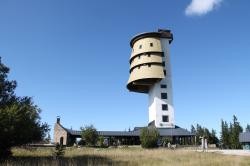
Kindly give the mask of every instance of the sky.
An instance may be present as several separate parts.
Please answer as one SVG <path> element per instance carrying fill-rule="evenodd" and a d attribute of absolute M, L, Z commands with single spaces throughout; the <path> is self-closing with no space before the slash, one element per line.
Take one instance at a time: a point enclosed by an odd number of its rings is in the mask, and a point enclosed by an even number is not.
<path fill-rule="evenodd" d="M 18 84 L 16 94 L 20 96 L 31 96 L 36 104 L 42 109 L 41 117 L 43 122 L 47 122 L 51 127 L 53 135 L 53 127 L 57 116 L 61 116 L 61 123 L 67 128 L 78 129 L 82 126 L 92 124 L 99 130 L 127 130 L 136 126 L 145 126 L 148 122 L 148 96 L 144 94 L 130 92 L 125 88 L 129 77 L 129 59 L 131 51 L 129 44 L 131 38 L 135 35 L 142 32 L 156 31 L 160 29 L 170 29 L 174 35 L 174 39 L 170 46 L 171 65 L 172 69 L 173 95 L 175 112 L 175 121 L 178 126 L 189 129 L 191 125 L 197 123 L 210 129 L 215 129 L 219 134 L 221 119 L 232 122 L 232 116 L 236 115 L 244 128 L 249 122 L 250 108 L 250 20 L 250 1 L 220 0 L 157 0 L 153 1 L 145 0 L 125 0 L 121 1 L 113 0 L 71 0 L 21 0 L 0 0 L 0 54 L 3 63 L 11 69 L 8 79 L 17 80 Z"/>

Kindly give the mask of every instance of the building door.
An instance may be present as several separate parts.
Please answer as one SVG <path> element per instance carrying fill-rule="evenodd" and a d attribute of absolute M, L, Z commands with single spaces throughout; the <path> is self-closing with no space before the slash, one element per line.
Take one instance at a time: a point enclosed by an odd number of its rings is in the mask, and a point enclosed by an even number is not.
<path fill-rule="evenodd" d="M 63 145 L 63 137 L 60 137 L 60 145 Z"/>

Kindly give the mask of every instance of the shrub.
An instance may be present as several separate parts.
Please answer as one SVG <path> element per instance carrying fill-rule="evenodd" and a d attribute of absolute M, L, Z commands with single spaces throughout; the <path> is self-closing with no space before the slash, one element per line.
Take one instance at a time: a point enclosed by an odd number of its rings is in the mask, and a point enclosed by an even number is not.
<path fill-rule="evenodd" d="M 159 134 L 158 130 L 154 127 L 147 127 L 143 128 L 140 132 L 140 136 L 141 146 L 144 148 L 152 148 L 157 147 L 157 142 L 159 138 Z"/>
<path fill-rule="evenodd" d="M 81 137 L 82 135 L 82 139 L 84 139 L 87 145 L 90 146 L 95 146 L 97 144 L 98 138 L 98 133 L 96 129 L 93 125 L 88 125 L 90 126 L 86 126 L 81 128 L 82 132 Z"/>
<path fill-rule="evenodd" d="M 103 136 L 99 136 L 98 141 L 98 146 L 103 147 L 107 146 L 104 144 L 104 137 Z"/>
<path fill-rule="evenodd" d="M 55 148 L 54 155 L 56 158 L 62 157 L 64 155 L 65 151 L 65 149 L 63 145 L 58 143 L 57 143 Z"/>

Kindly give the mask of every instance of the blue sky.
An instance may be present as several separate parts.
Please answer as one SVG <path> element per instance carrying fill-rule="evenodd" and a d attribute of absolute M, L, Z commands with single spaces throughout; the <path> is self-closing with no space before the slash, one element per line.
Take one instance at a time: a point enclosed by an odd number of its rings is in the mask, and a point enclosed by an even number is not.
<path fill-rule="evenodd" d="M 220 131 L 220 122 L 221 118 L 230 122 L 234 113 L 244 127 L 249 123 L 250 107 L 250 32 L 249 11 L 250 1 L 220 0 L 204 0 L 205 5 L 198 0 L 157 0 L 153 1 L 145 0 L 128 0 L 124 1 L 108 0 L 103 1 L 91 0 L 82 1 L 78 0 L 69 1 L 55 0 L 13 0 L 9 1 L 0 0 L 0 55 L 4 63 L 11 68 L 10 78 L 18 81 L 17 95 L 24 96 L 32 96 L 35 102 L 43 111 L 41 115 L 43 121 L 47 122 L 53 127 L 57 115 L 61 116 L 62 124 L 67 127 L 77 129 L 86 124 L 94 124 L 98 130 L 124 130 L 130 127 L 147 125 L 148 121 L 147 95 L 128 92 L 126 85 L 129 75 L 130 39 L 137 33 L 149 31 L 155 31 L 159 28 L 168 28 L 174 33 L 174 40 L 171 46 L 171 56 L 175 113 L 175 120 L 177 125 L 189 129 L 191 124 L 200 124 Z"/>

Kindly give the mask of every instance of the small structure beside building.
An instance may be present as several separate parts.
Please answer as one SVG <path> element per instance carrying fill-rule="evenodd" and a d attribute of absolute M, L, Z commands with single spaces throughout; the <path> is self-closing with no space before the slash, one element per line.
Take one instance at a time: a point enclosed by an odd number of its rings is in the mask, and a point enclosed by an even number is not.
<path fill-rule="evenodd" d="M 240 133 L 239 137 L 239 141 L 242 145 L 243 149 L 248 150 L 250 150 L 250 132 L 242 132 L 244 133 Z"/>

